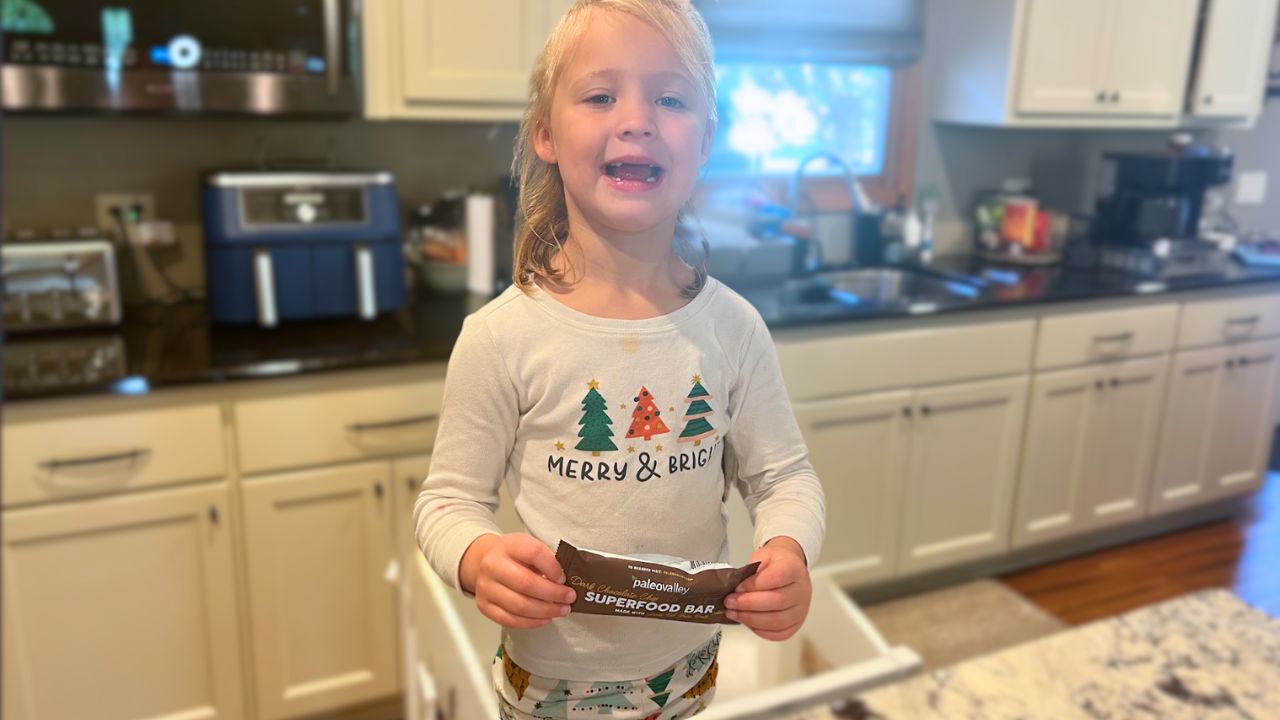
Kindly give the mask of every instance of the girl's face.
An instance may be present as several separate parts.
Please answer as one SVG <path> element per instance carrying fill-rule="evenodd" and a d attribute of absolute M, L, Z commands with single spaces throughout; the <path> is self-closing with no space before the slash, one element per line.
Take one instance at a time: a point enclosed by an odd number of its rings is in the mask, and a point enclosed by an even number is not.
<path fill-rule="evenodd" d="M 549 123 L 538 128 L 533 147 L 541 160 L 558 165 L 571 219 L 581 218 L 599 232 L 640 233 L 648 230 L 673 228 L 677 213 L 693 192 L 699 170 L 708 157 L 714 127 L 708 118 L 707 100 L 681 64 L 677 53 L 656 29 L 627 13 L 594 11 L 561 73 L 552 97 Z"/>

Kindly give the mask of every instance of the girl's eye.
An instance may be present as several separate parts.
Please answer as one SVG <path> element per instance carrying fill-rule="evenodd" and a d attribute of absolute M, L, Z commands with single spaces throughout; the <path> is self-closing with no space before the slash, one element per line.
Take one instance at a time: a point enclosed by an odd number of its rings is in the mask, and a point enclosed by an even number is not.
<path fill-rule="evenodd" d="M 685 107 L 685 103 L 678 98 L 670 96 L 666 96 L 659 98 L 658 103 L 663 106 L 674 109 L 681 109 Z"/>
<path fill-rule="evenodd" d="M 611 96 L 603 94 L 597 94 L 587 98 L 587 102 L 591 104 L 607 104 L 613 102 L 613 98 Z"/>

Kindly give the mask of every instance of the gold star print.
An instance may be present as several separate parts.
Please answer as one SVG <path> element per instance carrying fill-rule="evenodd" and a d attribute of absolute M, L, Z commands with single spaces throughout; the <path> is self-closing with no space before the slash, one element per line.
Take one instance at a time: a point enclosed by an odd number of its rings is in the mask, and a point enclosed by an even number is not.
<path fill-rule="evenodd" d="M 655 448 L 657 452 L 662 452 L 664 447 L 660 444 L 658 444 Z"/>
<path fill-rule="evenodd" d="M 597 389 L 599 384 L 598 380 L 592 379 L 588 384 L 590 389 Z"/>
<path fill-rule="evenodd" d="M 669 411 L 674 412 L 675 409 L 674 406 L 669 406 Z"/>
<path fill-rule="evenodd" d="M 692 382 L 695 383 L 699 383 L 701 382 L 701 378 L 700 374 L 695 373 L 692 378 Z"/>
<path fill-rule="evenodd" d="M 565 446 L 563 442 L 559 441 L 558 440 L 555 444 L 556 449 L 559 451 L 563 451 Z"/>
<path fill-rule="evenodd" d="M 628 446 L 627 451 L 629 453 L 634 453 L 635 451 L 635 447 L 633 446 Z"/>
<path fill-rule="evenodd" d="M 621 405 L 620 403 L 620 409 L 626 410 L 625 409 L 627 408 L 627 404 L 626 403 L 622 403 Z"/>

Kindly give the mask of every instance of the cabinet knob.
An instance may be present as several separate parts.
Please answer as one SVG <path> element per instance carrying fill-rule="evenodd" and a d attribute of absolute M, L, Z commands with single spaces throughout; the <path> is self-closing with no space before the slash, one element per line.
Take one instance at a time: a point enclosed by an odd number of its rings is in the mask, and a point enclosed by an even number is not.
<path fill-rule="evenodd" d="M 1230 369 L 1234 367 L 1235 363 L 1236 362 L 1232 359 L 1228 359 L 1226 362 L 1226 367 Z"/>
<path fill-rule="evenodd" d="M 1112 92 L 1110 96 L 1110 102 L 1114 103 L 1119 101 L 1121 97 L 1119 92 Z"/>
<path fill-rule="evenodd" d="M 926 416 L 930 415 L 932 411 L 931 407 L 928 405 L 921 405 L 921 413 Z"/>
<path fill-rule="evenodd" d="M 1099 90 L 1096 96 L 1096 101 L 1100 103 L 1106 101 L 1107 95 L 1105 91 Z"/>
<path fill-rule="evenodd" d="M 910 418 L 913 416 L 913 410 L 911 406 L 907 406 L 902 409 L 903 416 Z"/>
<path fill-rule="evenodd" d="M 210 522 L 215 525 L 219 524 L 220 519 L 220 515 L 217 506 L 210 506 L 209 510 L 209 514 Z"/>
<path fill-rule="evenodd" d="M 1097 390 L 1101 390 L 1105 389 L 1105 384 L 1103 380 L 1100 379 L 1095 382 L 1095 386 Z"/>
<path fill-rule="evenodd" d="M 1242 357 L 1240 358 L 1239 359 L 1239 364 L 1243 367 L 1248 365 L 1250 360 L 1246 357 Z"/>
<path fill-rule="evenodd" d="M 417 484 L 415 476 L 406 476 L 406 486 L 411 492 L 417 490 Z"/>
<path fill-rule="evenodd" d="M 1115 388 L 1121 384 L 1119 378 L 1110 378 L 1110 387 Z"/>
<path fill-rule="evenodd" d="M 375 497 L 379 500 L 383 499 L 384 490 L 381 482 L 374 482 L 374 491 Z"/>
<path fill-rule="evenodd" d="M 1211 94 L 1204 97 L 1203 102 L 1206 105 L 1211 105 L 1213 102 L 1213 97 Z"/>

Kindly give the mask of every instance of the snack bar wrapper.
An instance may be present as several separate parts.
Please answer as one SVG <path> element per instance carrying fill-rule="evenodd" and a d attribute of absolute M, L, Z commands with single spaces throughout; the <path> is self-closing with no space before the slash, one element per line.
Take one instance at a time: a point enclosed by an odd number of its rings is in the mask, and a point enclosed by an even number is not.
<path fill-rule="evenodd" d="M 567 585 L 575 590 L 576 597 L 571 607 L 573 612 L 604 615 L 651 618 L 706 624 L 734 624 L 724 616 L 724 600 L 742 581 L 756 573 L 759 562 L 736 569 L 727 563 L 697 561 L 662 555 L 619 555 L 596 550 L 580 549 L 561 539 L 556 550 L 556 557 L 565 573 Z"/>

